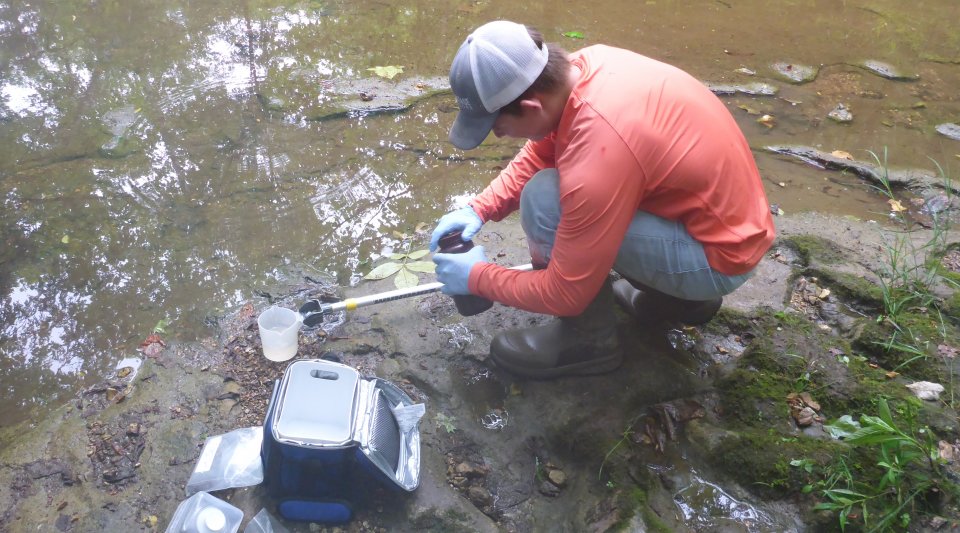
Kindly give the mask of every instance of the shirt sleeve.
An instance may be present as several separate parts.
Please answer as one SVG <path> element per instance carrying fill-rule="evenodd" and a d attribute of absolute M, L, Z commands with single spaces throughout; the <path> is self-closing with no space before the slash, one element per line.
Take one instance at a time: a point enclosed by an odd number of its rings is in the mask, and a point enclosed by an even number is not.
<path fill-rule="evenodd" d="M 528 141 L 503 171 L 477 196 L 469 202 L 483 221 L 500 221 L 508 215 L 519 208 L 520 195 L 525 184 L 539 171 L 545 168 L 554 168 L 556 164 L 554 157 L 554 141 L 552 135 L 540 141 Z"/>
<path fill-rule="evenodd" d="M 595 297 L 613 265 L 624 236 L 642 198 L 644 175 L 633 154 L 615 131 L 600 118 L 596 118 L 572 135 L 557 164 L 560 182 L 560 201 L 562 214 L 550 260 L 547 269 L 529 272 L 519 272 L 489 263 L 479 263 L 471 270 L 469 285 L 471 292 L 525 310 L 559 316 L 575 316 L 581 313 Z"/>

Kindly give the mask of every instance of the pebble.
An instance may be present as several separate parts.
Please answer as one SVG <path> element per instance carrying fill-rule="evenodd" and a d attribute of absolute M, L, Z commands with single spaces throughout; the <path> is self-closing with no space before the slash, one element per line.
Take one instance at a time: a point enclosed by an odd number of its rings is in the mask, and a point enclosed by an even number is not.
<path fill-rule="evenodd" d="M 828 118 L 840 123 L 847 123 L 852 122 L 853 118 L 852 114 L 849 110 L 844 104 L 840 103 L 831 111 L 827 114 Z"/>
<path fill-rule="evenodd" d="M 936 126 L 936 131 L 941 134 L 951 139 L 960 141 L 960 125 L 953 123 L 944 123 Z"/>
<path fill-rule="evenodd" d="M 566 483 L 566 476 L 563 471 L 558 469 L 553 469 L 548 474 L 548 478 L 551 483 L 555 485 L 559 488 L 563 488 Z"/>

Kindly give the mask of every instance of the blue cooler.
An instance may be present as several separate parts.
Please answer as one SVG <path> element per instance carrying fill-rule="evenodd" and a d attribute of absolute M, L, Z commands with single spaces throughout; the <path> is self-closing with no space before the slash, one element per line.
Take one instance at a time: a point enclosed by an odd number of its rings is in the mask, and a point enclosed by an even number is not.
<path fill-rule="evenodd" d="M 369 482 L 374 481 L 402 492 L 412 492 L 419 484 L 420 440 L 417 424 L 423 413 L 423 405 L 413 403 L 407 394 L 390 382 L 377 378 L 365 378 L 349 366 L 322 360 L 300 360 L 289 365 L 282 379 L 275 384 L 264 425 L 261 453 L 264 469 L 264 483 L 269 494 L 278 500 L 277 513 L 287 520 L 326 523 L 343 523 L 353 518 L 353 505 L 369 488 Z"/>

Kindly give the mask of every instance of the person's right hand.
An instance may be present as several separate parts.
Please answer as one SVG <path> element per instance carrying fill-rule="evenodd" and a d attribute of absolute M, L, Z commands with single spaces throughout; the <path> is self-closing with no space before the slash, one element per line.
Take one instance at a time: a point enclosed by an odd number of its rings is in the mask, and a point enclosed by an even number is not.
<path fill-rule="evenodd" d="M 437 249 L 439 238 L 452 231 L 461 230 L 461 236 L 463 241 L 469 241 L 481 229 L 483 222 L 471 206 L 467 206 L 446 214 L 438 221 L 437 227 L 433 231 L 429 247 L 429 251 L 433 252 Z"/>

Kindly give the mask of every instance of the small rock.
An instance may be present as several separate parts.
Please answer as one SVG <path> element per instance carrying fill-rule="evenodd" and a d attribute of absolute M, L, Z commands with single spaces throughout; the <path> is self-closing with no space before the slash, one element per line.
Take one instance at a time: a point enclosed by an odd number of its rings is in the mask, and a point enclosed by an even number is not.
<path fill-rule="evenodd" d="M 548 481 L 545 481 L 540 484 L 539 491 L 540 493 L 550 497 L 555 497 L 559 495 L 560 491 L 559 487 Z"/>
<path fill-rule="evenodd" d="M 936 126 L 936 131 L 941 134 L 951 139 L 955 140 L 960 141 L 960 125 L 953 123 L 944 123 Z"/>
<path fill-rule="evenodd" d="M 785 62 L 778 62 L 771 65 L 771 69 L 783 80 L 793 84 L 800 84 L 812 81 L 818 76 L 819 68 L 807 65 Z"/>
<path fill-rule="evenodd" d="M 930 401 L 935 401 L 939 399 L 939 395 L 945 390 L 943 385 L 924 381 L 921 381 L 906 385 L 919 399 Z"/>
<path fill-rule="evenodd" d="M 841 123 L 847 123 L 852 122 L 853 118 L 852 114 L 849 110 L 844 104 L 840 103 L 831 111 L 827 115 L 830 119 L 836 122 Z"/>
<path fill-rule="evenodd" d="M 456 466 L 455 471 L 458 474 L 468 478 L 472 478 L 483 477 L 486 473 L 484 469 L 466 462 L 462 462 Z"/>
<path fill-rule="evenodd" d="M 493 499 L 492 496 L 488 490 L 482 487 L 473 486 L 468 489 L 467 494 L 468 499 L 472 502 L 479 508 L 487 507 L 492 504 Z"/>
<path fill-rule="evenodd" d="M 912 74 L 906 74 L 896 67 L 887 63 L 875 60 L 867 60 L 856 65 L 877 75 L 887 79 L 903 81 L 910 81 L 918 79 L 920 75 Z"/>
<path fill-rule="evenodd" d="M 953 445 L 946 441 L 942 440 L 938 442 L 938 449 L 940 458 L 944 460 L 948 464 L 953 462 L 956 457 L 956 449 Z"/>
<path fill-rule="evenodd" d="M 816 419 L 816 412 L 812 408 L 808 406 L 801 409 L 796 416 L 796 422 L 799 427 L 806 427 L 811 425 Z"/>
<path fill-rule="evenodd" d="M 770 84 L 764 83 L 757 82 L 745 84 L 719 84 L 707 83 L 708 88 L 715 94 L 724 95 L 735 94 L 740 93 L 755 96 L 772 96 L 778 94 L 778 88 Z"/>
<path fill-rule="evenodd" d="M 559 488 L 563 488 L 566 484 L 566 477 L 565 473 L 561 470 L 557 469 L 553 469 L 548 472 L 548 478 L 550 482 Z"/>

